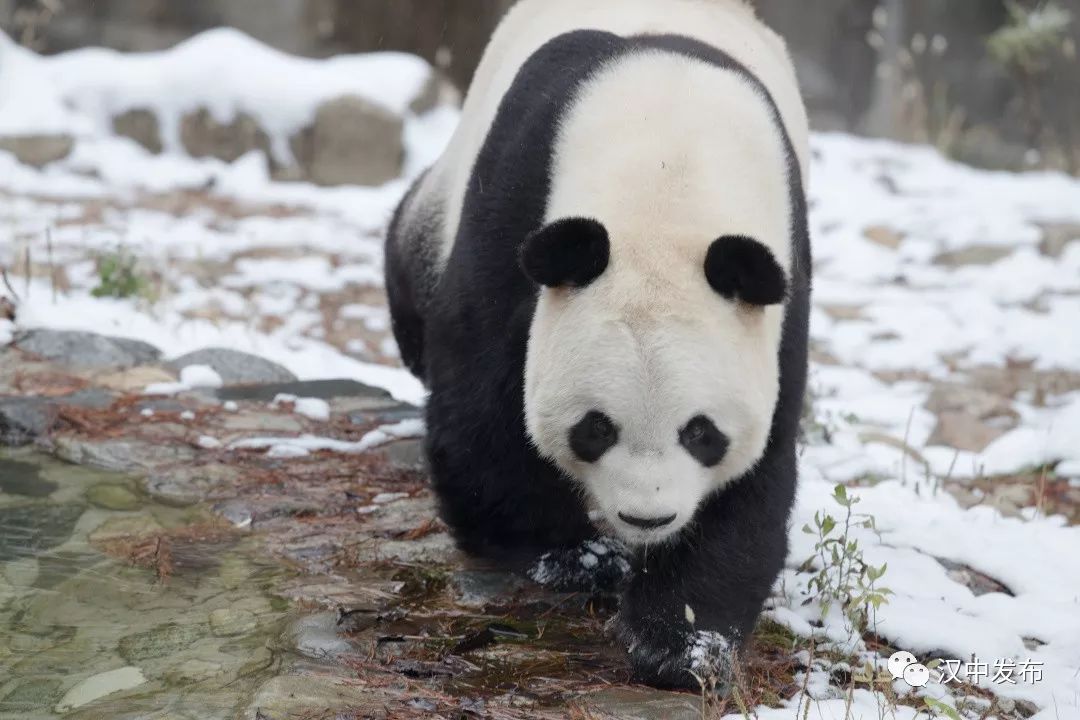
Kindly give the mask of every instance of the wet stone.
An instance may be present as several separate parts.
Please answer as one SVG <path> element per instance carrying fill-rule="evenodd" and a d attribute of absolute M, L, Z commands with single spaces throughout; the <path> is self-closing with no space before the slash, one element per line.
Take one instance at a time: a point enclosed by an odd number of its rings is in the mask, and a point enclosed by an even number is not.
<path fill-rule="evenodd" d="M 0 458 L 0 493 L 36 498 L 46 497 L 59 488 L 57 484 L 40 477 L 40 467 L 32 464 Z"/>
<path fill-rule="evenodd" d="M 57 546 L 68 539 L 85 508 L 82 504 L 67 503 L 47 505 L 36 504 L 27 506 L 7 507 L 0 507 L 0 561 L 4 561 L 37 554 Z"/>
<path fill-rule="evenodd" d="M 195 643 L 199 638 L 206 635 L 206 628 L 198 625 L 182 625 L 170 623 L 152 629 L 123 637 L 118 644 L 118 652 L 128 662 L 134 664 L 147 660 L 167 656 L 183 650 Z"/>
<path fill-rule="evenodd" d="M 195 658 L 187 660 L 165 672 L 164 678 L 171 685 L 188 685 L 210 680 L 222 672 L 223 666 L 219 663 Z"/>
<path fill-rule="evenodd" d="M 223 348 L 207 348 L 183 355 L 168 362 L 166 366 L 178 373 L 188 365 L 205 365 L 211 367 L 221 378 L 225 385 L 244 385 L 266 383 L 289 383 L 297 380 L 295 374 L 278 364 L 251 354 Z"/>
<path fill-rule="evenodd" d="M 462 570 L 454 573 L 451 577 L 451 582 L 459 595 L 458 604 L 471 608 L 478 608 L 506 601 L 528 585 L 523 579 L 505 572 L 478 570 Z"/>
<path fill-rule="evenodd" d="M 128 511 L 137 509 L 141 504 L 137 495 L 124 486 L 115 484 L 102 484 L 91 487 L 86 494 L 88 500 L 96 506 L 104 509 L 118 511 Z"/>
<path fill-rule="evenodd" d="M 56 408 L 41 397 L 0 397 L 0 445 L 19 446 L 31 443 L 35 439 L 47 433 L 54 424 L 56 417 Z"/>
<path fill-rule="evenodd" d="M 16 338 L 15 345 L 21 350 L 68 367 L 78 369 L 122 368 L 152 363 L 160 357 L 160 350 L 148 344 L 140 341 L 105 336 L 87 332 L 38 329 L 23 333 Z"/>
<path fill-rule="evenodd" d="M 652 690 L 624 689 L 608 689 L 581 698 L 581 704 L 591 710 L 623 720 L 700 720 L 703 716 L 700 698 L 691 695 Z"/>
<path fill-rule="evenodd" d="M 328 659 L 355 652 L 350 643 L 338 634 L 338 617 L 331 613 L 320 613 L 299 618 L 290 627 L 286 633 L 290 644 L 299 653 L 313 659 Z"/>
<path fill-rule="evenodd" d="M 211 630 L 214 635 L 220 637 L 231 637 L 249 634 L 255 630 L 258 624 L 256 616 L 251 612 L 247 610 L 228 608 L 211 611 L 209 618 Z"/>
<path fill-rule="evenodd" d="M 140 670 L 135 667 L 124 667 L 94 675 L 80 682 L 70 689 L 59 702 L 56 707 L 56 711 L 62 713 L 82 706 L 101 698 L 114 693 L 135 688 L 147 681 Z"/>
<path fill-rule="evenodd" d="M 44 678 L 42 679 L 29 679 L 17 685 L 0 700 L 0 712 L 25 713 L 45 707 L 51 707 L 60 696 L 61 680 L 53 678 Z"/>
<path fill-rule="evenodd" d="M 230 387 L 219 389 L 216 394 L 219 400 L 272 402 L 278 394 L 287 394 L 307 398 L 329 399 L 348 397 L 368 398 L 391 401 L 391 395 L 383 389 L 373 387 L 350 379 L 332 379 L 313 381 L 277 383 L 252 386 Z"/>
<path fill-rule="evenodd" d="M 74 464 L 86 465 L 117 472 L 130 472 L 162 465 L 190 462 L 196 458 L 196 449 L 183 445 L 120 440 L 90 440 L 68 436 L 61 436 L 54 439 L 56 456 Z"/>

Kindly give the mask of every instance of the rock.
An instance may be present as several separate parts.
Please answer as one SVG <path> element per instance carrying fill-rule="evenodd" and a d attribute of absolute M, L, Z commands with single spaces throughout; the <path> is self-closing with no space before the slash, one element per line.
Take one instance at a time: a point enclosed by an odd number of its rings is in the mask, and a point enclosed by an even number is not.
<path fill-rule="evenodd" d="M 890 228 L 883 226 L 873 226 L 865 229 L 863 234 L 866 239 L 880 246 L 893 250 L 897 249 L 904 239 L 904 235 Z"/>
<path fill-rule="evenodd" d="M 22 135 L 0 137 L 0 151 L 6 151 L 12 153 L 19 162 L 38 168 L 67 157 L 71 152 L 74 144 L 72 137 L 65 135 Z"/>
<path fill-rule="evenodd" d="M 133 472 L 146 470 L 166 465 L 190 463 L 195 460 L 197 451 L 189 446 L 132 440 L 91 440 L 62 435 L 54 438 L 54 451 L 57 457 L 73 464 L 86 465 L 115 472 Z"/>
<path fill-rule="evenodd" d="M 507 602 L 528 585 L 522 578 L 505 572 L 480 570 L 460 570 L 451 575 L 451 582 L 459 595 L 457 603 L 463 607 L 480 609 L 486 606 Z"/>
<path fill-rule="evenodd" d="M 168 623 L 145 631 L 125 636 L 118 642 L 118 652 L 129 663 L 136 663 L 151 659 L 168 656 L 186 649 L 207 633 L 205 627 Z"/>
<path fill-rule="evenodd" d="M 581 705 L 602 715 L 620 718 L 620 720 L 699 720 L 703 717 L 700 697 L 692 695 L 653 690 L 622 688 L 614 688 L 593 693 L 579 699 Z"/>
<path fill-rule="evenodd" d="M 358 96 L 347 96 L 323 103 L 317 110 L 313 124 L 293 137 L 290 142 L 294 155 L 308 180 L 320 185 L 381 185 L 399 176 L 404 165 L 403 119 L 378 105 Z"/>
<path fill-rule="evenodd" d="M 164 674 L 164 678 L 171 686 L 180 686 L 193 684 L 212 679 L 221 673 L 223 669 L 221 663 L 196 658 L 187 660 L 174 667 L 168 669 Z"/>
<path fill-rule="evenodd" d="M 332 659 L 342 655 L 355 653 L 356 649 L 346 640 L 338 634 L 337 617 L 334 613 L 319 613 L 298 618 L 289 628 L 286 633 L 289 643 L 298 652 L 307 657 L 320 660 Z"/>
<path fill-rule="evenodd" d="M 10 446 L 19 446 L 31 443 L 37 438 L 48 433 L 56 421 L 57 414 L 55 406 L 40 397 L 9 397 L 0 397 L 0 444 Z"/>
<path fill-rule="evenodd" d="M 1005 429 L 988 425 L 969 413 L 943 412 L 938 415 L 938 420 L 934 430 L 925 443 L 929 446 L 944 446 L 960 450 L 978 453 L 984 450 L 992 443 L 1007 432 Z"/>
<path fill-rule="evenodd" d="M 0 535 L 0 562 L 33 555 L 60 545 L 70 537 L 76 523 L 86 509 L 83 504 L 64 503 L 62 504 L 38 504 L 8 507 L 0 507 L 0 528 L 4 528 Z"/>
<path fill-rule="evenodd" d="M 185 507 L 201 502 L 221 487 L 230 487 L 242 474 L 241 470 L 232 466 L 216 464 L 194 467 L 182 467 L 150 475 L 141 482 L 141 489 L 159 503 L 175 507 Z"/>
<path fill-rule="evenodd" d="M 135 688 L 147 681 L 138 667 L 127 666 L 92 676 L 80 682 L 70 689 L 57 704 L 55 708 L 56 712 L 63 713 L 82 706 L 101 698 L 114 693 Z"/>
<path fill-rule="evenodd" d="M 251 151 L 258 150 L 270 155 L 270 142 L 267 134 L 250 115 L 240 113 L 228 124 L 219 123 L 206 108 L 182 116 L 180 123 L 180 139 L 187 152 L 193 157 L 214 157 L 231 163 Z"/>
<path fill-rule="evenodd" d="M 0 458 L 0 492 L 13 495 L 36 498 L 48 497 L 59 487 L 56 483 L 41 478 L 41 470 L 38 465 Z"/>
<path fill-rule="evenodd" d="M 1043 237 L 1039 247 L 1041 253 L 1049 257 L 1060 258 L 1069 244 L 1073 242 L 1080 242 L 1080 224 L 1064 224 L 1045 224 L 1041 226 Z"/>
<path fill-rule="evenodd" d="M 963 564 L 942 558 L 936 558 L 941 565 L 946 569 L 949 578 L 969 588 L 975 596 L 979 596 L 990 593 L 1001 593 L 1011 596 L 1015 595 L 1007 586 L 989 576 Z"/>
<path fill-rule="evenodd" d="M 44 678 L 40 679 L 28 679 L 18 684 L 0 700 L 0 707 L 9 712 L 16 712 L 21 717 L 29 716 L 33 711 L 38 711 L 42 708 L 54 706 L 60 694 L 61 680 L 53 678 Z"/>
<path fill-rule="evenodd" d="M 402 403 L 387 407 L 356 410 L 347 414 L 350 422 L 360 425 L 366 425 L 374 423 L 380 425 L 397 423 L 405 420 L 423 418 L 423 412 L 419 407 Z"/>
<path fill-rule="evenodd" d="M 103 509 L 118 511 L 129 511 L 137 509 L 141 504 L 140 500 L 136 494 L 123 485 L 111 484 L 100 484 L 92 487 L 87 491 L 86 496 L 91 503 Z"/>
<path fill-rule="evenodd" d="M 152 363 L 160 357 L 160 350 L 148 344 L 140 341 L 105 336 L 87 332 L 38 329 L 23 333 L 16 337 L 15 344 L 20 350 L 71 368 L 84 369 L 122 368 Z"/>
<path fill-rule="evenodd" d="M 115 117 L 112 122 L 114 133 L 131 139 L 153 154 L 160 154 L 163 148 L 158 120 L 156 116 L 152 111 L 145 109 L 133 109 Z"/>
<path fill-rule="evenodd" d="M 163 368 L 155 366 L 140 366 L 126 370 L 99 375 L 94 378 L 95 384 L 113 390 L 126 393 L 142 392 L 148 385 L 166 383 L 176 383 L 177 375 Z"/>
<path fill-rule="evenodd" d="M 374 400 L 387 403 L 383 407 L 397 404 L 386 390 L 347 379 L 330 379 L 326 380 L 276 383 L 244 387 L 222 388 L 216 392 L 218 399 L 224 401 L 251 401 L 272 402 L 277 395 L 286 394 L 298 397 L 316 398 L 328 400 L 339 398 L 353 397 Z"/>
<path fill-rule="evenodd" d="M 209 618 L 211 630 L 214 635 L 220 637 L 230 637 L 251 634 L 256 628 L 258 623 L 255 615 L 249 611 L 228 608 L 211 611 Z"/>
<path fill-rule="evenodd" d="M 383 452 L 393 465 L 410 470 L 423 470 L 427 463 L 424 440 L 418 439 L 409 439 L 390 443 L 382 448 Z"/>
<path fill-rule="evenodd" d="M 975 245 L 960 249 L 941 253 L 931 261 L 935 264 L 950 267 L 956 267 L 976 265 L 978 266 L 991 265 L 1012 254 L 1015 248 L 1008 246 L 985 246 Z"/>
<path fill-rule="evenodd" d="M 196 365 L 209 366 L 218 374 L 226 385 L 243 385 L 267 383 L 285 383 L 297 381 L 296 376 L 285 368 L 278 364 L 254 355 L 224 348 L 207 348 L 183 355 L 168 362 L 166 366 L 178 373 L 187 366 Z"/>
<path fill-rule="evenodd" d="M 270 679 L 257 690 L 251 703 L 242 717 L 256 717 L 260 712 L 263 717 L 276 718 L 310 715 L 313 709 L 325 713 L 347 709 L 351 715 L 358 717 L 384 718 L 390 699 L 383 697 L 378 689 L 371 687 L 359 687 L 347 677 L 303 674 L 278 676 Z"/>
<path fill-rule="evenodd" d="M 460 107 L 461 101 L 461 93 L 454 85 L 437 70 L 433 70 L 417 95 L 410 103 L 409 110 L 416 115 L 422 115 L 442 105 L 448 105 Z"/>
<path fill-rule="evenodd" d="M 149 537 L 165 531 L 163 527 L 152 517 L 148 515 L 140 515 L 136 516 L 124 516 L 111 518 L 100 525 L 90 533 L 88 538 L 91 543 L 97 545 L 120 539 Z"/>

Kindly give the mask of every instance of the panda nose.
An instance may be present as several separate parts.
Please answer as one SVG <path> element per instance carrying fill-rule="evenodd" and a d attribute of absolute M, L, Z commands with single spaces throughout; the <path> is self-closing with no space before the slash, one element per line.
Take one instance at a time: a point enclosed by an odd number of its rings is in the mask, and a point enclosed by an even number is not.
<path fill-rule="evenodd" d="M 668 525 L 676 519 L 676 513 L 666 517 L 650 518 L 642 518 L 619 513 L 618 516 L 622 521 L 630 525 L 647 530 L 657 529 Z"/>

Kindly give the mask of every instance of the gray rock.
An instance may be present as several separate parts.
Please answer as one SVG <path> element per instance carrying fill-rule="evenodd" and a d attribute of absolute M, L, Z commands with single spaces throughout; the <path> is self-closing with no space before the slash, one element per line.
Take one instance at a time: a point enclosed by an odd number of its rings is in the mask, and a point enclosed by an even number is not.
<path fill-rule="evenodd" d="M 189 446 L 132 440 L 92 440 L 68 436 L 54 437 L 54 453 L 61 459 L 74 464 L 85 465 L 116 472 L 134 472 L 179 463 L 189 463 L 195 460 L 198 451 Z"/>
<path fill-rule="evenodd" d="M 700 696 L 653 690 L 622 688 L 615 688 L 594 693 L 580 698 L 580 703 L 588 709 L 597 711 L 601 714 L 626 720 L 701 720 L 703 713 Z"/>
<path fill-rule="evenodd" d="M 186 649 L 208 633 L 208 628 L 204 626 L 169 623 L 145 631 L 128 635 L 120 639 L 117 652 L 128 662 L 134 664 L 150 659 L 168 656 Z"/>
<path fill-rule="evenodd" d="M 182 116 L 180 127 L 180 138 L 184 147 L 192 157 L 214 157 L 231 163 L 251 151 L 258 150 L 269 155 L 270 143 L 268 135 L 251 116 L 240 112 L 229 124 L 219 123 L 206 108 L 201 108 L 196 111 Z"/>
<path fill-rule="evenodd" d="M 20 350 L 74 369 L 95 369 L 131 367 L 155 362 L 160 356 L 160 351 L 151 345 L 140 341 L 105 336 L 87 332 L 39 329 L 27 331 L 16 337 L 15 344 Z"/>
<path fill-rule="evenodd" d="M 31 443 L 38 437 L 45 435 L 53 426 L 56 420 L 56 407 L 40 397 L 0 397 L 0 444 L 10 446 L 19 446 Z"/>
<path fill-rule="evenodd" d="M 350 397 L 368 398 L 385 402 L 389 405 L 395 404 L 387 391 L 352 380 L 344 379 L 324 380 L 267 384 L 244 387 L 221 388 L 215 395 L 221 400 L 270 402 L 279 394 L 290 394 L 299 397 L 329 400 L 337 398 Z"/>
<path fill-rule="evenodd" d="M 152 111 L 145 109 L 133 109 L 115 117 L 112 122 L 114 133 L 132 139 L 153 154 L 161 154 L 163 147 L 158 119 Z"/>
<path fill-rule="evenodd" d="M 168 362 L 166 366 L 178 373 L 185 367 L 191 365 L 208 365 L 219 374 L 226 385 L 293 382 L 297 380 L 296 376 L 285 368 L 278 364 L 257 356 L 242 352 L 223 348 L 207 348 L 183 355 Z"/>
<path fill-rule="evenodd" d="M 422 417 L 422 409 L 412 405 L 402 403 L 393 406 L 378 408 L 370 410 L 361 410 L 350 412 L 347 417 L 353 424 L 366 425 L 371 423 L 386 424 L 391 424 L 410 419 L 417 419 Z"/>
<path fill-rule="evenodd" d="M 309 714 L 314 707 L 324 714 L 346 709 L 356 717 L 385 717 L 387 707 L 395 703 L 391 695 L 384 695 L 384 691 L 378 688 L 357 686 L 353 678 L 346 676 L 337 677 L 326 675 L 301 674 L 274 677 L 263 684 L 256 692 L 243 717 L 256 717 L 260 712 L 264 717 L 283 718 Z"/>
<path fill-rule="evenodd" d="M 38 504 L 9 507 L 0 507 L 0 528 L 4 528 L 0 535 L 0 562 L 33 555 L 60 545 L 70 537 L 76 523 L 86 509 L 83 504 L 66 503 L 64 504 Z"/>
<path fill-rule="evenodd" d="M 69 395 L 56 397 L 24 396 L 0 396 L 0 445 L 17 446 L 28 444 L 45 435 L 54 427 L 60 406 L 93 407 L 97 408 L 108 407 L 114 399 L 108 392 L 98 389 L 92 389 L 77 392 Z"/>
<path fill-rule="evenodd" d="M 254 631 L 258 624 L 256 616 L 251 612 L 243 609 L 224 608 L 211 611 L 209 618 L 211 630 L 214 635 L 220 637 L 230 637 L 246 635 Z"/>
<path fill-rule="evenodd" d="M 422 470 L 426 468 L 427 464 L 424 441 L 419 439 L 409 439 L 391 443 L 382 448 L 383 454 L 396 466 L 411 470 Z"/>
<path fill-rule="evenodd" d="M 526 581 L 514 575 L 504 572 L 485 570 L 460 570 L 451 575 L 451 582 L 459 595 L 458 604 L 470 608 L 479 608 L 508 601 L 528 585 Z"/>
<path fill-rule="evenodd" d="M 403 119 L 377 104 L 356 96 L 347 96 L 326 102 L 318 108 L 314 122 L 291 139 L 292 150 L 307 179 L 319 185 L 381 185 L 399 176 L 404 165 Z"/>
<path fill-rule="evenodd" d="M 12 153 L 18 161 L 24 164 L 39 168 L 68 156 L 73 148 L 73 139 L 67 135 L 21 135 L 0 137 L 0 151 L 6 151 Z"/>
<path fill-rule="evenodd" d="M 56 678 L 42 678 L 40 679 L 28 679 L 18 684 L 0 700 L 0 711 L 17 713 L 19 717 L 28 716 L 44 707 L 52 707 L 60 696 L 61 681 Z"/>

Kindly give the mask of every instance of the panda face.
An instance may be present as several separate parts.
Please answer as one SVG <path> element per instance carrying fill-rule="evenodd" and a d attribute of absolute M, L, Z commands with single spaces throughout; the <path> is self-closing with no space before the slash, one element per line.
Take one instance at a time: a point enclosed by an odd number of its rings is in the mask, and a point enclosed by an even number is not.
<path fill-rule="evenodd" d="M 586 83 L 559 122 L 544 226 L 523 242 L 521 267 L 539 290 L 529 336 L 525 372 L 526 427 L 538 451 L 579 483 L 586 497 L 614 532 L 633 544 L 662 542 L 687 527 L 706 498 L 747 472 L 761 458 L 767 442 L 779 389 L 779 350 L 791 256 L 792 213 L 787 152 L 768 105 L 743 77 L 702 63 L 661 53 L 643 53 L 612 63 Z"/>
<path fill-rule="evenodd" d="M 604 272 L 588 285 L 542 288 L 531 330 L 526 365 L 526 423 L 538 451 L 578 481 L 586 497 L 612 531 L 631 544 L 657 543 L 674 536 L 692 520 L 704 499 L 750 469 L 764 452 L 778 391 L 777 324 L 771 319 L 781 308 L 756 306 L 737 298 L 726 298 L 712 285 L 703 259 L 683 289 L 668 288 L 666 293 L 641 293 L 641 275 Z"/>

